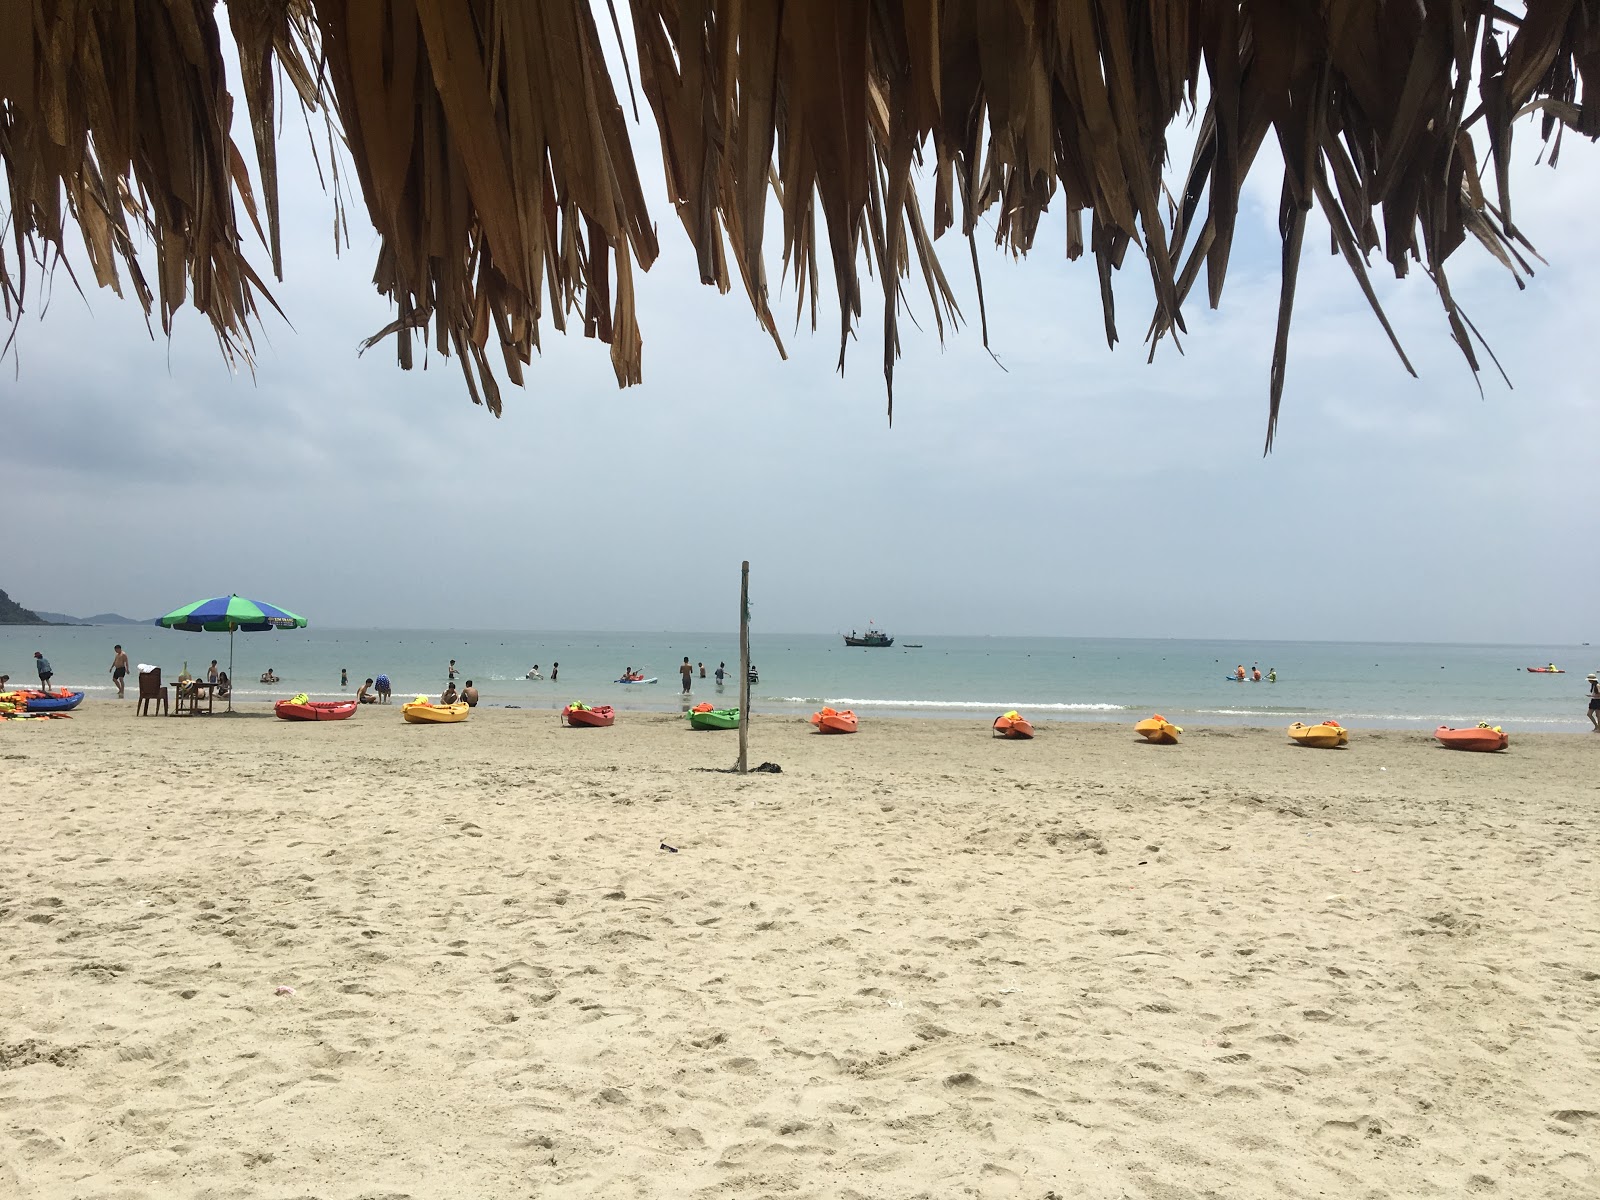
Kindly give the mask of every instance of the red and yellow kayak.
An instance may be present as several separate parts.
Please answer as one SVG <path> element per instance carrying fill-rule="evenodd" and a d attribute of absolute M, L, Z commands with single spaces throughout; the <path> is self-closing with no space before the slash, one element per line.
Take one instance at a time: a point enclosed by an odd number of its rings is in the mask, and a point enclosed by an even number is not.
<path fill-rule="evenodd" d="M 993 727 L 995 736 L 1013 739 L 1032 739 L 1035 735 L 1034 729 L 1031 723 L 1014 710 L 1001 715 L 994 720 Z"/>
<path fill-rule="evenodd" d="M 1566 673 L 1565 669 L 1559 668 L 1552 666 L 1544 667 L 1527 667 L 1526 670 L 1530 673 L 1550 673 L 1555 674 L 1562 673 Z"/>
<path fill-rule="evenodd" d="M 828 706 L 810 716 L 810 722 L 817 727 L 819 732 L 827 734 L 852 734 L 858 731 L 858 722 L 856 714 L 850 710 L 834 710 Z"/>
<path fill-rule="evenodd" d="M 1153 744 L 1169 745 L 1177 743 L 1182 732 L 1182 728 L 1166 720 L 1160 713 L 1137 723 L 1134 728 L 1137 733 Z"/>

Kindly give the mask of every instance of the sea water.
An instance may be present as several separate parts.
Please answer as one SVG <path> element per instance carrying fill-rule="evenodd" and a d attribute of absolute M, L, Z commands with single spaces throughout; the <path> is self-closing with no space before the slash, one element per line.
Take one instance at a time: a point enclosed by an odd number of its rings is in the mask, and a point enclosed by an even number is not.
<path fill-rule="evenodd" d="M 846 648 L 839 636 L 752 632 L 752 657 L 761 678 L 751 691 L 753 712 L 804 714 L 826 704 L 870 714 L 987 718 L 1015 707 L 1037 720 L 1132 722 L 1157 711 L 1178 723 L 1274 726 L 1334 718 L 1353 728 L 1430 728 L 1487 721 L 1520 730 L 1587 731 L 1585 674 L 1600 666 L 1600 650 L 1575 645 L 1489 645 L 984 637 L 901 634 L 891 648 Z M 314 698 L 353 696 L 365 677 L 388 674 L 397 700 L 443 691 L 451 658 L 458 664 L 458 686 L 471 678 L 488 706 L 554 709 L 570 701 L 669 711 L 682 708 L 678 667 L 686 655 L 695 666 L 691 702 L 737 704 L 738 633 L 624 633 L 344 629 L 313 627 L 304 630 L 234 635 L 236 700 L 260 702 L 306 692 Z M 91 699 L 115 696 L 109 673 L 113 643 L 122 643 L 132 663 L 159 665 L 170 682 L 184 666 L 202 676 L 212 657 L 228 668 L 229 636 L 130 626 L 0 628 L 0 668 L 16 686 L 37 686 L 31 652 L 41 649 L 55 668 L 55 686 L 85 690 Z M 1277 683 L 1235 683 L 1225 678 L 1239 665 L 1277 670 Z M 659 682 L 627 686 L 615 682 L 630 665 Z M 1554 661 L 1568 672 L 1536 676 L 1525 669 Z M 719 662 L 728 663 L 728 683 L 719 691 L 712 676 Z M 255 682 L 270 665 L 282 682 L 269 686 Z M 536 662 L 544 679 L 524 678 Z"/>

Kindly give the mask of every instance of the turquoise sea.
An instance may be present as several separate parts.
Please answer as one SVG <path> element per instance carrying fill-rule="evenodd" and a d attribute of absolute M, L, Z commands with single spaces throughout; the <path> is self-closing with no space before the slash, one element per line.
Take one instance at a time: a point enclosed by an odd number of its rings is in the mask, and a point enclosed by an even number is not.
<path fill-rule="evenodd" d="M 824 703 L 872 714 L 979 718 L 1020 707 L 1037 720 L 1132 722 L 1156 710 L 1179 723 L 1273 726 L 1335 718 L 1351 727 L 1428 729 L 1487 720 L 1521 730 L 1588 731 L 1585 674 L 1600 667 L 1600 649 L 1570 645 L 1539 646 L 1061 638 L 1002 638 L 901 634 L 889 649 L 846 649 L 837 635 L 753 633 L 752 656 L 760 675 L 751 706 L 755 712 L 809 713 Z M 707 665 L 708 679 L 694 678 L 694 701 L 737 702 L 737 633 L 619 633 L 308 628 L 294 632 L 235 635 L 237 700 L 262 702 L 304 691 L 315 697 L 338 697 L 340 667 L 349 670 L 348 695 L 369 675 L 388 674 L 397 698 L 442 691 L 452 657 L 490 705 L 553 708 L 570 701 L 672 711 L 681 707 L 677 666 L 684 656 Z M 227 667 L 228 635 L 177 633 L 150 626 L 0 627 L 0 670 L 22 686 L 37 685 L 31 652 L 41 649 L 54 665 L 56 685 L 84 689 L 92 699 L 115 696 L 108 677 L 113 643 L 123 643 L 133 662 L 160 665 L 170 680 L 185 663 L 198 675 L 215 656 Z M 1229 683 L 1223 676 L 1238 664 L 1278 669 L 1278 683 Z M 628 665 L 660 678 L 653 686 L 614 683 Z M 710 676 L 720 660 L 730 663 L 730 683 L 719 695 Z M 1567 670 L 1563 675 L 1530 675 L 1524 668 L 1553 662 Z M 272 688 L 255 682 L 270 665 L 283 681 Z M 546 679 L 531 682 L 523 676 L 537 662 Z M 560 662 L 559 682 L 548 679 L 554 662 Z"/>

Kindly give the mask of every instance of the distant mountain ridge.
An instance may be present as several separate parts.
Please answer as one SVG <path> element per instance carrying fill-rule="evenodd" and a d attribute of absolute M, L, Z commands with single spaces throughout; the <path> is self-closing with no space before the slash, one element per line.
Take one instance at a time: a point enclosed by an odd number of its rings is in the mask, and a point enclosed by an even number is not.
<path fill-rule="evenodd" d="M 44 625 L 52 623 L 44 617 L 12 601 L 4 591 L 0 589 L 0 625 Z"/>
<path fill-rule="evenodd" d="M 82 618 L 61 613 L 39 611 L 37 615 L 45 622 L 66 625 L 136 625 L 150 623 L 145 621 L 129 618 L 116 613 L 102 613 Z"/>

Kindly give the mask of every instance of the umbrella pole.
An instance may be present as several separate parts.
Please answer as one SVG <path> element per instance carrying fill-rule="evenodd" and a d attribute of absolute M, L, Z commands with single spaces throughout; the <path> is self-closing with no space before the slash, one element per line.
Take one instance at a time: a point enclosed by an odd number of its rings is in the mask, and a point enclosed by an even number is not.
<path fill-rule="evenodd" d="M 234 686 L 234 643 L 235 631 L 230 625 L 229 693 L 227 698 L 228 702 L 228 711 L 231 715 L 232 709 L 232 694 Z"/>

